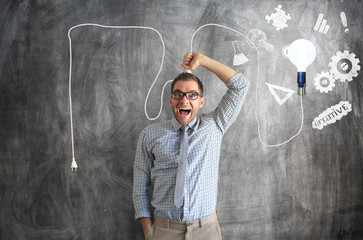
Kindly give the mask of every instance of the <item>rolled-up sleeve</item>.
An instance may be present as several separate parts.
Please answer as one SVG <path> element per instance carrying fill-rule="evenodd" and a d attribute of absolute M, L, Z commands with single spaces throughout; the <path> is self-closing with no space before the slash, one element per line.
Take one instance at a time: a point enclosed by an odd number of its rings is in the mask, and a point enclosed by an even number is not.
<path fill-rule="evenodd" d="M 241 73 L 237 73 L 226 82 L 226 85 L 228 89 L 226 93 L 217 107 L 212 113 L 213 116 L 222 133 L 224 133 L 231 125 L 237 117 L 241 109 L 245 99 L 249 86 L 249 82 L 247 78 Z"/>

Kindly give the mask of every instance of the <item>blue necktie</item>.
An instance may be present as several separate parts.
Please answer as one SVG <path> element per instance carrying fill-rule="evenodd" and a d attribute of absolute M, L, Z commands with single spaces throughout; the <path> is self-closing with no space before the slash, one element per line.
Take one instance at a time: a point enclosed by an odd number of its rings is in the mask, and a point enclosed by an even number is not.
<path fill-rule="evenodd" d="M 185 178 L 186 174 L 186 169 L 188 161 L 187 162 L 188 146 L 188 136 L 187 132 L 189 128 L 189 126 L 184 124 L 181 128 L 181 134 L 180 153 L 179 162 L 177 175 L 176 180 L 175 192 L 174 197 L 174 202 L 175 206 L 179 208 L 183 205 L 184 193 Z"/>

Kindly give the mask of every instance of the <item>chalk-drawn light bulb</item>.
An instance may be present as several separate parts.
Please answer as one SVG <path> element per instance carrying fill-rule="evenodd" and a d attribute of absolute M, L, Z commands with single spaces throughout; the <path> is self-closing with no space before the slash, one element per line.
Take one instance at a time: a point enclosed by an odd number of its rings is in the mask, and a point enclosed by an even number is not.
<path fill-rule="evenodd" d="M 306 94 L 306 72 L 307 68 L 315 59 L 316 55 L 316 51 L 315 47 L 310 41 L 303 39 L 300 39 L 296 40 L 289 46 L 288 53 L 289 60 L 297 67 L 297 74 L 298 92 L 297 90 L 298 95 L 302 96 Z"/>
<path fill-rule="evenodd" d="M 261 48 L 263 47 L 270 52 L 274 50 L 274 46 L 268 43 L 267 44 L 266 36 L 264 32 L 258 29 L 253 29 L 249 31 L 247 35 L 247 41 L 250 46 L 254 48 Z"/>

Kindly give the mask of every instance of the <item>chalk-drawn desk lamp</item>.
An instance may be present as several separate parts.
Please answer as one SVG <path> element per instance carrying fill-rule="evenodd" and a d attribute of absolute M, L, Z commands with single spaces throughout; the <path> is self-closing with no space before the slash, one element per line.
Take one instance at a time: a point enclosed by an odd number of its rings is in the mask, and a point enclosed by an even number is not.
<path fill-rule="evenodd" d="M 296 40 L 289 46 L 288 51 L 288 55 L 289 59 L 297 68 L 297 75 L 298 91 L 298 95 L 303 96 L 306 94 L 306 70 L 309 65 L 313 62 L 316 56 L 316 50 L 314 46 L 310 41 L 303 39 L 300 39 Z"/>

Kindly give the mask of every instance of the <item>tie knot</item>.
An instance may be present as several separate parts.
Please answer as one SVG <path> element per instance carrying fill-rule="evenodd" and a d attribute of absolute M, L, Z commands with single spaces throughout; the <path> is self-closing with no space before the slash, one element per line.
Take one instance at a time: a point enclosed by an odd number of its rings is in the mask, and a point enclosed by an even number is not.
<path fill-rule="evenodd" d="M 184 132 L 184 133 L 188 131 L 189 127 L 188 125 L 183 125 L 181 128 L 182 132 Z"/>

